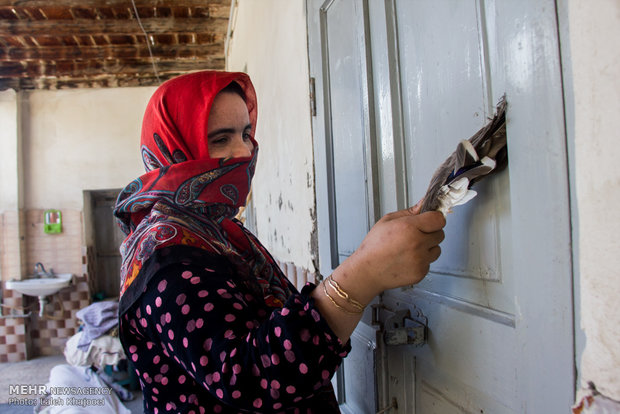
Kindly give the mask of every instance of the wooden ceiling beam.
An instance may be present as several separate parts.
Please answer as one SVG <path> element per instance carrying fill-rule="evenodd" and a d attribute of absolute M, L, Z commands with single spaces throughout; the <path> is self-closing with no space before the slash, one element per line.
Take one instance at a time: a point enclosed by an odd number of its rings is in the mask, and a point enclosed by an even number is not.
<path fill-rule="evenodd" d="M 122 76 L 101 75 L 90 77 L 59 77 L 21 78 L 6 78 L 0 77 L 0 91 L 11 88 L 17 90 L 50 89 L 86 88 L 101 87 L 125 87 L 148 86 L 157 86 L 167 80 L 182 74 L 178 72 L 171 72 L 167 73 L 160 73 L 158 78 L 151 74 L 146 74 Z"/>
<path fill-rule="evenodd" d="M 69 36 L 76 35 L 99 36 L 115 34 L 130 35 L 144 35 L 136 19 L 100 19 L 96 20 L 88 19 L 68 19 L 66 20 L 0 20 L 0 34 L 19 36 L 43 36 L 52 34 L 56 36 Z M 141 22 L 147 34 L 155 34 L 164 33 L 168 34 L 185 33 L 208 33 L 217 34 L 226 33 L 229 20 L 221 18 L 142 18 Z"/>
<path fill-rule="evenodd" d="M 125 60 L 118 63 L 114 61 L 90 61 L 78 63 L 72 61 L 49 63 L 43 66 L 35 65 L 11 64 L 0 64 L 0 77 L 28 78 L 51 77 L 76 77 L 104 75 L 118 76 L 137 75 L 154 72 L 152 64 L 148 59 L 129 61 Z M 210 56 L 195 60 L 173 60 L 156 62 L 157 71 L 162 73 L 171 72 L 180 73 L 201 70 L 223 70 L 225 65 L 225 58 Z"/>
<path fill-rule="evenodd" d="M 92 8 L 101 7 L 132 7 L 131 2 L 126 0 L 56 0 L 52 1 L 46 0 L 0 0 L 0 7 L 27 7 L 31 8 L 52 6 L 57 7 L 88 7 Z M 211 5 L 221 5 L 230 6 L 232 0 L 138 0 L 134 0 L 137 7 L 207 7 Z"/>
<path fill-rule="evenodd" d="M 151 37 L 152 59 L 145 41 L 144 34 L 134 15 L 132 1 L 126 0 L 0 0 L 0 63 L 0 89 L 50 89 L 135 86 L 154 86 L 167 79 L 188 72 L 209 69 L 223 70 L 225 66 L 224 45 L 232 0 L 133 0 L 140 14 L 142 26 Z M 155 61 L 158 77 L 154 72 L 151 61 Z"/>
<path fill-rule="evenodd" d="M 17 61 L 61 60 L 72 59 L 79 60 L 141 58 L 150 57 L 147 45 L 139 45 L 79 46 L 53 46 L 37 48 L 24 48 L 8 47 L 0 50 L 0 62 Z M 189 44 L 152 46 L 151 50 L 155 59 L 195 58 L 199 59 L 205 56 L 219 55 L 224 56 L 224 42 L 218 42 L 210 44 Z"/>

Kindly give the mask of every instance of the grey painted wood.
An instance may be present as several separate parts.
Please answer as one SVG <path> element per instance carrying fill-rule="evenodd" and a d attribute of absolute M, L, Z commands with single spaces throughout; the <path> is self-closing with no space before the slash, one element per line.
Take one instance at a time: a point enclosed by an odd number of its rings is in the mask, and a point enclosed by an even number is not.
<path fill-rule="evenodd" d="M 317 195 L 321 200 L 317 205 L 317 225 L 319 236 L 319 264 L 322 275 L 327 275 L 357 248 L 373 223 L 377 220 L 379 199 L 376 195 L 375 176 L 377 153 L 373 136 L 374 126 L 374 106 L 368 91 L 372 89 L 371 74 L 368 69 L 368 46 L 365 40 L 368 23 L 367 3 L 344 0 L 309 0 L 308 5 L 309 49 L 311 76 L 315 78 L 315 90 L 317 94 L 316 116 L 312 118 L 315 149 L 315 167 L 321 171 L 316 175 Z M 361 413 L 374 411 L 377 405 L 375 380 L 377 355 L 376 329 L 370 326 L 368 314 L 352 338 L 354 348 L 338 373 L 335 383 L 344 412 Z"/>
<path fill-rule="evenodd" d="M 428 318 L 431 338 L 427 347 L 409 352 L 416 357 L 416 412 L 433 413 L 468 412 L 567 412 L 573 399 L 573 373 L 570 248 L 566 156 L 555 9 L 553 2 L 528 1 L 517 4 L 497 1 L 437 2 L 395 0 L 404 121 L 409 204 L 413 204 L 423 194 L 434 168 L 452 151 L 459 139 L 467 138 L 485 123 L 499 97 L 506 92 L 508 101 L 509 169 L 478 187 L 479 196 L 470 204 L 456 208 L 449 216 L 441 258 L 432 266 L 429 276 L 412 291 L 389 293 L 384 300 L 388 306 L 418 306 Z M 404 399 L 408 388 L 389 390 Z M 402 408 L 406 413 L 415 406 Z M 548 282 L 554 280 L 554 289 Z"/>
<path fill-rule="evenodd" d="M 490 91 L 491 78 L 486 57 L 489 53 L 484 14 L 475 1 L 463 2 L 417 2 L 396 0 L 396 4 L 403 103 L 406 159 L 410 206 L 415 204 L 424 193 L 434 170 L 454 149 L 459 140 L 468 138 L 484 124 L 505 89 L 500 86 L 494 93 Z M 508 222 L 510 217 L 509 186 L 508 174 L 504 172 L 476 188 L 479 194 L 475 201 L 455 209 L 450 216 L 445 230 L 447 236 L 442 245 L 442 257 L 433 264 L 431 274 L 418 286 L 423 289 L 474 304 L 511 314 L 515 311 L 510 278 L 503 278 L 502 263 L 508 251 L 502 243 L 509 243 L 511 237 Z M 409 19 L 405 16 L 421 16 Z"/>
<path fill-rule="evenodd" d="M 329 98 L 329 111 L 324 115 L 329 118 L 330 128 L 326 132 L 328 149 L 331 153 L 330 165 L 332 172 L 334 204 L 331 213 L 335 227 L 338 256 L 338 262 L 343 261 L 356 249 L 368 230 L 369 204 L 367 190 L 367 174 L 369 167 L 366 162 L 366 149 L 368 100 L 365 85 L 366 85 L 363 17 L 360 3 L 336 0 L 321 7 L 322 44 L 326 46 L 323 50 L 323 70 L 324 92 Z M 346 19 L 349 24 L 341 24 Z"/>
<path fill-rule="evenodd" d="M 457 142 L 470 136 L 484 124 L 502 94 L 507 93 L 508 115 L 509 168 L 476 188 L 479 197 L 449 214 L 442 256 L 431 268 L 429 276 L 415 288 L 394 290 L 383 295 L 382 303 L 389 311 L 406 308 L 427 318 L 429 330 L 428 344 L 421 348 L 383 346 L 380 340 L 371 340 L 372 355 L 357 342 L 338 384 L 345 408 L 370 413 L 373 399 L 376 410 L 386 407 L 395 397 L 399 405 L 389 413 L 522 413 L 567 412 L 574 399 L 574 374 L 572 280 L 566 148 L 556 13 L 554 0 L 530 0 L 518 2 L 482 0 L 452 1 L 387 0 L 383 2 L 352 0 L 308 0 L 310 71 L 317 85 L 317 116 L 313 118 L 320 270 L 326 276 L 359 242 L 376 212 L 384 213 L 413 204 L 423 195 L 433 170 L 455 147 Z M 377 334 L 366 316 L 354 341 Z M 320 6 L 324 7 L 323 39 L 320 35 Z M 375 372 L 374 389 L 367 381 L 373 365 Z M 335 202 L 330 208 L 326 191 L 330 187 Z M 377 391 L 372 396 L 360 394 L 357 389 Z M 339 259 L 329 259 L 336 243 Z M 359 148 L 375 152 L 376 162 Z M 363 176 L 373 179 L 371 185 L 358 181 Z M 335 243 L 328 235 L 336 228 L 338 236 Z M 342 220 L 343 211 L 351 214 Z"/>

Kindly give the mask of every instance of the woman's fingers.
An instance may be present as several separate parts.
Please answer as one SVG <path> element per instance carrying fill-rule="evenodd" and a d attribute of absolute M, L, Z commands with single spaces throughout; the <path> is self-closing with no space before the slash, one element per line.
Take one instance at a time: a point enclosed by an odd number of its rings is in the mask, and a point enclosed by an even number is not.
<path fill-rule="evenodd" d="M 429 245 L 432 246 L 439 245 L 445 238 L 445 234 L 443 230 L 441 230 L 431 233 L 427 233 L 428 237 L 427 238 Z"/>
<path fill-rule="evenodd" d="M 413 215 L 417 215 L 420 213 L 422 205 L 422 201 L 424 200 L 420 200 L 416 205 L 411 207 L 408 209 Z"/>
<path fill-rule="evenodd" d="M 442 213 L 434 211 L 432 212 L 427 212 L 420 214 L 416 216 L 419 220 L 418 227 L 419 230 L 425 233 L 432 233 L 440 230 L 446 225 L 446 220 Z"/>
<path fill-rule="evenodd" d="M 430 261 L 431 263 L 435 261 L 439 258 L 441 254 L 441 250 L 440 246 L 436 245 L 429 249 L 429 255 Z"/>

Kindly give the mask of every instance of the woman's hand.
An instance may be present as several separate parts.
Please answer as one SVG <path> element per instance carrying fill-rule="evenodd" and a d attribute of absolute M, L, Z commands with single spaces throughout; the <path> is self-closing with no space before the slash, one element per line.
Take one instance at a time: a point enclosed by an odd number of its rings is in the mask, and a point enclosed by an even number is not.
<path fill-rule="evenodd" d="M 441 252 L 439 245 L 444 238 L 443 228 L 447 222 L 441 212 L 427 212 L 419 215 L 421 203 L 416 206 L 386 215 L 374 225 L 355 252 L 333 271 L 331 277 L 342 290 L 352 299 L 365 305 L 384 290 L 416 283 L 423 279 L 428 272 L 431 263 L 437 259 Z M 348 341 L 362 315 L 352 301 L 348 301 L 338 294 L 334 287 L 324 281 L 312 293 L 315 303 L 333 331 L 343 343 Z"/>
<path fill-rule="evenodd" d="M 431 263 L 439 258 L 441 251 L 439 245 L 444 238 L 443 228 L 446 223 L 444 216 L 439 212 L 427 212 L 419 215 L 420 202 L 414 207 L 388 214 L 376 223 L 361 243 L 360 247 L 335 270 L 332 276 L 354 298 L 363 303 L 367 303 L 384 290 L 417 283 L 423 279 L 428 272 Z"/>

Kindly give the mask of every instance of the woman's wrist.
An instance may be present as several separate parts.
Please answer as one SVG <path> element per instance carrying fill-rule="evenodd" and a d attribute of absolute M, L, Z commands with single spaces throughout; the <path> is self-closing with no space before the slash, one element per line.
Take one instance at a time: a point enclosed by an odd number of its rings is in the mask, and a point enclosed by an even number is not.
<path fill-rule="evenodd" d="M 329 278 L 333 281 L 333 285 L 332 289 L 337 293 L 339 288 L 342 294 L 344 292 L 353 303 L 357 303 L 365 307 L 375 297 L 382 291 L 376 287 L 371 278 L 365 276 L 368 272 L 357 268 L 352 264 L 350 259 L 348 259 L 335 269 Z M 330 283 L 327 278 L 324 282 Z"/>
<path fill-rule="evenodd" d="M 349 294 L 345 291 L 333 280 L 331 275 L 324 280 L 321 284 L 324 295 L 331 303 L 336 308 L 342 312 L 351 315 L 361 315 L 364 310 L 364 305 L 351 298 Z M 332 292 L 330 295 L 330 289 Z"/>

